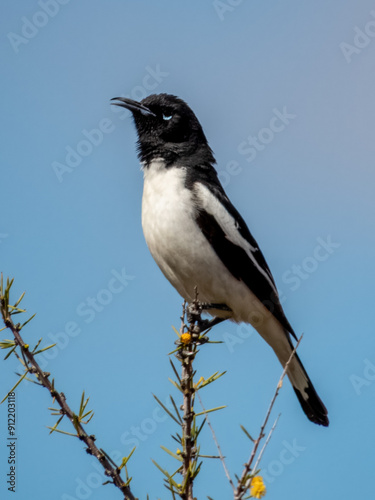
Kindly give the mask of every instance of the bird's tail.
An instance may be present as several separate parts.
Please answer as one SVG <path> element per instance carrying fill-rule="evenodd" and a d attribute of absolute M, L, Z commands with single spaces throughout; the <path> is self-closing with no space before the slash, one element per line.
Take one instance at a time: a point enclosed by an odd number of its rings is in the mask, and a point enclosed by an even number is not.
<path fill-rule="evenodd" d="M 326 408 L 317 393 L 297 353 L 295 353 L 288 368 L 287 374 L 299 401 L 304 412 L 310 421 L 323 426 L 328 426 L 329 424 L 328 413 Z M 290 347 L 290 351 L 288 357 L 285 356 L 285 351 L 284 348 L 281 352 L 275 351 L 282 365 L 285 366 L 294 348 L 290 340 L 287 339 Z"/>
<path fill-rule="evenodd" d="M 288 367 L 287 374 L 303 410 L 310 421 L 323 426 L 328 426 L 329 424 L 327 409 L 319 397 L 297 353 L 295 353 Z M 256 329 L 260 334 L 273 349 L 283 367 L 286 365 L 294 349 L 289 333 L 273 315 L 269 315 L 268 320 L 257 325 Z"/>

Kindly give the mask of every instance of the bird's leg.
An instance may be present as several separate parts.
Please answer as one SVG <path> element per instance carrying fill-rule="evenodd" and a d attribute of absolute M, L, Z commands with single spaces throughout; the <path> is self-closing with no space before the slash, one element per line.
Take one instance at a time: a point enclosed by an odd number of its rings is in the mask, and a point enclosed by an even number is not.
<path fill-rule="evenodd" d="M 211 309 L 217 309 L 223 311 L 232 312 L 232 311 L 226 304 L 214 303 L 207 303 L 203 302 L 199 304 L 202 310 L 203 311 Z"/>
<path fill-rule="evenodd" d="M 231 312 L 231 310 L 228 306 L 224 304 L 208 303 L 202 303 L 194 301 L 193 303 L 188 305 L 187 310 L 187 319 L 190 324 L 196 322 L 199 328 L 200 332 L 202 332 L 222 322 L 228 318 L 215 317 L 210 320 L 201 318 L 201 313 L 206 310 L 215 309 Z"/>
<path fill-rule="evenodd" d="M 219 324 L 227 319 L 227 318 L 214 317 L 213 319 L 209 320 L 210 319 L 205 319 L 200 321 L 199 326 L 202 332 L 207 330 L 218 324 Z"/>

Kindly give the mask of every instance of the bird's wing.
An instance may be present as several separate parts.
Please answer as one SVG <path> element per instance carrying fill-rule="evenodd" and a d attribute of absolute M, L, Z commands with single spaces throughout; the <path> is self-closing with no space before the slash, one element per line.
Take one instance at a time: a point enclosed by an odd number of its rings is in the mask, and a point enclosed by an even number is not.
<path fill-rule="evenodd" d="M 193 183 L 193 191 L 197 209 L 196 216 L 196 222 L 220 259 L 235 278 L 244 282 L 255 295 L 276 318 L 284 328 L 296 338 L 295 334 L 284 313 L 281 305 L 275 283 L 270 270 L 260 249 L 241 216 L 229 200 L 219 182 L 205 182 L 206 178 Z"/>

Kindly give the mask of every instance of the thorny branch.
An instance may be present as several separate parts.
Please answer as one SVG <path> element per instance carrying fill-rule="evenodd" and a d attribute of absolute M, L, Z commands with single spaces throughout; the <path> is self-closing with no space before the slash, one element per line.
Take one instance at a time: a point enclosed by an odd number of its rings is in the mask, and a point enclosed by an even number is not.
<path fill-rule="evenodd" d="M 192 461 L 196 460 L 196 455 L 197 451 L 194 445 L 194 440 L 192 437 L 192 427 L 195 415 L 193 410 L 195 395 L 195 390 L 193 384 L 193 363 L 196 352 L 196 346 L 193 342 L 180 350 L 179 355 L 182 367 L 181 382 L 181 388 L 183 392 L 183 403 L 182 408 L 183 414 L 182 433 L 182 441 L 183 449 L 182 453 L 183 463 L 182 473 L 185 490 L 181 498 L 184 500 L 193 500 L 193 478 L 191 473 L 192 469 Z M 190 324 L 189 332 L 193 340 L 199 339 L 200 329 L 198 324 Z M 184 310 L 183 312 L 181 330 L 182 335 L 184 330 Z M 193 310 L 189 311 L 194 315 L 194 313 L 198 316 L 200 312 Z"/>
<path fill-rule="evenodd" d="M 75 428 L 77 437 L 87 445 L 86 452 L 96 457 L 104 469 L 105 474 L 115 486 L 121 490 L 125 499 L 130 500 L 136 500 L 129 487 L 122 479 L 120 473 L 120 468 L 112 465 L 111 460 L 106 453 L 95 445 L 95 436 L 87 434 L 80 422 L 79 416 L 74 413 L 67 403 L 64 393 L 56 391 L 54 381 L 50 382 L 49 378 L 50 374 L 43 371 L 37 362 L 34 355 L 29 349 L 29 345 L 25 343 L 20 333 L 22 326 L 13 322 L 12 315 L 16 307 L 9 304 L 9 292 L 14 280 L 7 280 L 7 285 L 4 289 L 2 276 L 1 275 L 0 298 L 0 305 L 2 318 L 5 325 L 13 334 L 15 343 L 15 347 L 19 346 L 24 361 L 25 371 L 24 377 L 28 373 L 35 375 L 39 383 L 48 390 L 52 398 L 57 402 L 60 407 L 60 415 L 67 416 Z"/>

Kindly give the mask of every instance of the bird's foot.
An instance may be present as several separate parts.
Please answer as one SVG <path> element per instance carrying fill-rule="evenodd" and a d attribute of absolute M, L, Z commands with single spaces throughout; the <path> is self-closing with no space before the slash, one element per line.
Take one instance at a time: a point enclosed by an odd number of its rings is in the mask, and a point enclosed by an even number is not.
<path fill-rule="evenodd" d="M 212 309 L 215 309 L 228 312 L 232 312 L 232 311 L 226 304 L 216 303 L 209 303 L 203 302 L 199 304 L 203 312 L 204 311 Z"/>
<path fill-rule="evenodd" d="M 226 320 L 228 318 L 224 318 L 216 317 L 210 320 L 208 319 L 201 319 L 198 323 L 199 329 L 200 327 L 201 332 L 203 332 L 222 322 Z"/>
<path fill-rule="evenodd" d="M 224 304 L 210 303 L 203 303 L 195 301 L 187 306 L 187 321 L 191 324 L 196 324 L 198 328 L 200 333 L 201 333 L 218 324 L 225 320 L 227 318 L 215 317 L 211 320 L 207 319 L 202 319 L 201 316 L 202 312 L 212 309 L 216 309 L 224 311 L 231 312 L 231 310 L 228 306 Z"/>

